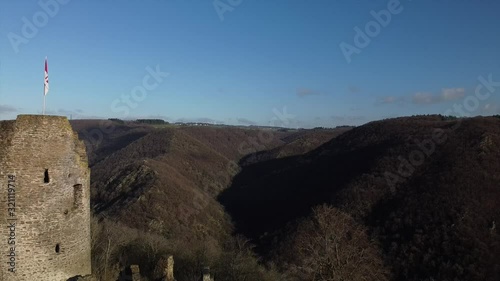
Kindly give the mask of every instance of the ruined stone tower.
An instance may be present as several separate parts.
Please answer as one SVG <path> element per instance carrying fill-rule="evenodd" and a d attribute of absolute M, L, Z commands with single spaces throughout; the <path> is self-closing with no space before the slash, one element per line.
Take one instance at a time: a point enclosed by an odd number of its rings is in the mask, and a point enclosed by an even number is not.
<path fill-rule="evenodd" d="M 16 121 L 0 121 L 0 277 L 0 281 L 28 281 L 39 280 L 62 281 L 77 275 L 87 275 L 91 273 L 90 211 L 90 178 L 84 144 L 79 140 L 65 117 L 30 115 L 19 115 Z"/>

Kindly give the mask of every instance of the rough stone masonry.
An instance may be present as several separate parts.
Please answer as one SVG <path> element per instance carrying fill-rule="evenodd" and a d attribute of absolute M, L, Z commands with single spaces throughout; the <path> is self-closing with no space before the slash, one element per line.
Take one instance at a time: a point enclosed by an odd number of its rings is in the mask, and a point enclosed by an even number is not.
<path fill-rule="evenodd" d="M 32 115 L 19 115 L 15 121 L 0 121 L 0 281 L 28 281 L 39 280 L 62 281 L 77 275 L 87 275 L 91 273 L 90 208 L 90 176 L 84 144 L 78 138 L 65 117 Z"/>

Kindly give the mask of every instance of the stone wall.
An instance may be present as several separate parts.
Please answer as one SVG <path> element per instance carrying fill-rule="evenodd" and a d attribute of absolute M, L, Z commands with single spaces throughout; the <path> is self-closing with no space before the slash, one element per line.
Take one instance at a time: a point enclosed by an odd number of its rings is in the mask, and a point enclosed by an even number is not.
<path fill-rule="evenodd" d="M 90 177 L 84 145 L 77 137 L 66 118 L 53 116 L 19 115 L 16 121 L 0 121 L 0 280 L 9 281 L 26 281 L 39 280 L 62 281 L 77 275 L 87 275 L 91 273 L 90 208 Z"/>

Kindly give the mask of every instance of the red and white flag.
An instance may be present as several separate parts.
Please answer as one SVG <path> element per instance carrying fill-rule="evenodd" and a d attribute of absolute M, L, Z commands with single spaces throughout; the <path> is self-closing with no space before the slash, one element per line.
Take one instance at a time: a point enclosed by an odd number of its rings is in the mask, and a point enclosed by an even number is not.
<path fill-rule="evenodd" d="M 45 68 L 44 85 L 44 95 L 48 95 L 47 94 L 49 90 L 49 86 L 48 73 L 48 67 L 47 56 L 45 59 Z"/>

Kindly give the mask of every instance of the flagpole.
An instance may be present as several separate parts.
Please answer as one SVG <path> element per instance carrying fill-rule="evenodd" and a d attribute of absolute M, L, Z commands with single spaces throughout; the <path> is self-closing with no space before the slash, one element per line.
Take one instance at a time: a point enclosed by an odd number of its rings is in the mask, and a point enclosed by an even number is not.
<path fill-rule="evenodd" d="M 45 90 L 45 84 L 44 87 L 44 93 L 43 97 L 44 95 L 43 102 L 43 108 L 42 115 L 45 115 L 46 99 Z"/>

